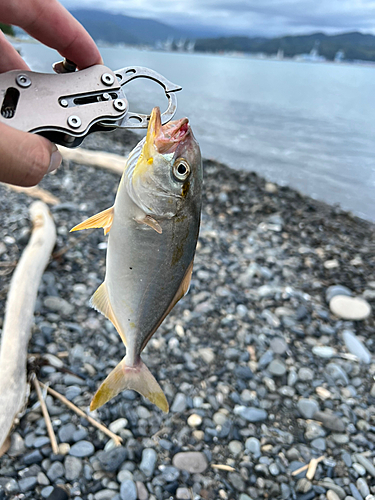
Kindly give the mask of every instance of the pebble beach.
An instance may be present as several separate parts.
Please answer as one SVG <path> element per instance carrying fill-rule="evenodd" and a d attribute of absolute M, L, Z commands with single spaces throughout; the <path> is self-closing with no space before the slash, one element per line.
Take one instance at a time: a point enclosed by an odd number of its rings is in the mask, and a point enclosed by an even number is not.
<path fill-rule="evenodd" d="M 170 313 L 147 346 L 142 357 L 166 394 L 171 409 L 167 415 L 133 391 L 125 391 L 91 415 L 123 439 L 117 448 L 113 440 L 49 394 L 45 399 L 59 446 L 59 454 L 53 454 L 38 399 L 32 387 L 27 406 L 13 429 L 10 448 L 0 459 L 0 499 L 147 500 L 375 500 L 375 226 L 340 209 L 303 196 L 295 190 L 273 184 L 252 173 L 232 169 L 208 159 L 204 161 L 204 190 L 202 220 L 190 291 Z M 57 228 L 57 244 L 39 288 L 32 338 L 29 346 L 30 372 L 86 412 L 97 387 L 124 356 L 125 348 L 111 323 L 89 306 L 89 299 L 105 277 L 106 238 L 102 230 L 68 233 L 75 224 L 112 205 L 119 181 L 117 174 L 65 160 L 61 168 L 44 178 L 40 186 L 61 200 L 50 208 Z M 0 184 L 0 298 L 2 327 L 6 298 L 14 266 L 28 241 L 31 228 L 28 209 L 33 199 Z M 126 157 L 139 138 L 129 131 L 88 136 L 82 147 L 115 153 Z"/>

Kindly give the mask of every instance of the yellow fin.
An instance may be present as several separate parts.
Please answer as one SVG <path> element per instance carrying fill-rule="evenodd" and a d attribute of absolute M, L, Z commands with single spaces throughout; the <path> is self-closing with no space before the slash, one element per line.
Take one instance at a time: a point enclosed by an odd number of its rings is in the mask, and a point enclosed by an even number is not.
<path fill-rule="evenodd" d="M 163 392 L 158 383 L 146 366 L 140 358 L 137 364 L 133 367 L 126 366 L 124 358 L 105 379 L 96 393 L 90 405 L 90 412 L 100 407 L 125 389 L 135 390 L 161 409 L 164 412 L 168 413 L 169 407 L 167 400 Z"/>
<path fill-rule="evenodd" d="M 72 232 L 90 228 L 104 228 L 104 234 L 107 234 L 109 232 L 112 225 L 114 213 L 114 209 L 115 208 L 111 207 L 93 216 L 77 225 L 69 231 Z"/>
<path fill-rule="evenodd" d="M 138 223 L 147 225 L 156 231 L 157 233 L 162 234 L 162 229 L 160 225 L 155 219 L 148 215 L 147 215 L 142 219 L 135 219 Z"/>
<path fill-rule="evenodd" d="M 113 311 L 109 298 L 106 285 L 104 281 L 98 288 L 90 300 L 90 305 L 99 312 L 103 314 L 106 318 L 110 320 L 115 327 L 126 347 L 126 340 L 125 336 L 122 331 Z"/>

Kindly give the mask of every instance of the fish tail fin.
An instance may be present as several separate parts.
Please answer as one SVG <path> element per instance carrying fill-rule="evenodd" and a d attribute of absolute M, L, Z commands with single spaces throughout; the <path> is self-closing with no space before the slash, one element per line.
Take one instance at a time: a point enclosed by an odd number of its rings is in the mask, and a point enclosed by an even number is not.
<path fill-rule="evenodd" d="M 167 400 L 157 381 L 140 358 L 136 365 L 132 367 L 127 366 L 124 358 L 105 379 L 96 393 L 90 405 L 90 410 L 92 411 L 100 407 L 121 392 L 126 389 L 134 390 L 142 395 L 149 400 L 163 411 L 168 413 L 169 407 Z"/>

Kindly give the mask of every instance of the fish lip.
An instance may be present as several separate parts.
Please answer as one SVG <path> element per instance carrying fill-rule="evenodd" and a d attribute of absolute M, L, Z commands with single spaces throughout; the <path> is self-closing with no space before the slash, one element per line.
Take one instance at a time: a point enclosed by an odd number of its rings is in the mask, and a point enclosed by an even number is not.
<path fill-rule="evenodd" d="M 188 118 L 182 118 L 182 119 L 163 125 L 161 129 L 159 134 L 155 138 L 155 145 L 159 153 L 163 154 L 168 153 L 173 153 L 177 148 L 178 144 L 185 140 L 191 131 Z"/>

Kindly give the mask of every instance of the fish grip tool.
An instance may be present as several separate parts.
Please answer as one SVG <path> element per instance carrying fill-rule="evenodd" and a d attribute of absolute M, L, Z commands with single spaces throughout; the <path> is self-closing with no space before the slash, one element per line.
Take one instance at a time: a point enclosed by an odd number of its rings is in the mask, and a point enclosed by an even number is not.
<path fill-rule="evenodd" d="M 55 73 L 40 73 L 22 70 L 13 70 L 0 75 L 0 123 L 4 123 L 22 131 L 39 134 L 58 144 L 72 148 L 79 146 L 85 137 L 95 131 L 112 130 L 118 128 L 147 128 L 150 116 L 146 114 L 136 113 L 129 110 L 129 104 L 124 91 L 124 85 L 138 78 L 150 79 L 163 87 L 168 103 L 167 109 L 161 115 L 163 125 L 171 120 L 177 110 L 177 98 L 175 92 L 182 89 L 153 70 L 143 67 L 131 66 L 114 71 L 103 65 L 97 65 L 78 71 L 72 62 L 65 60 L 54 65 Z"/>

